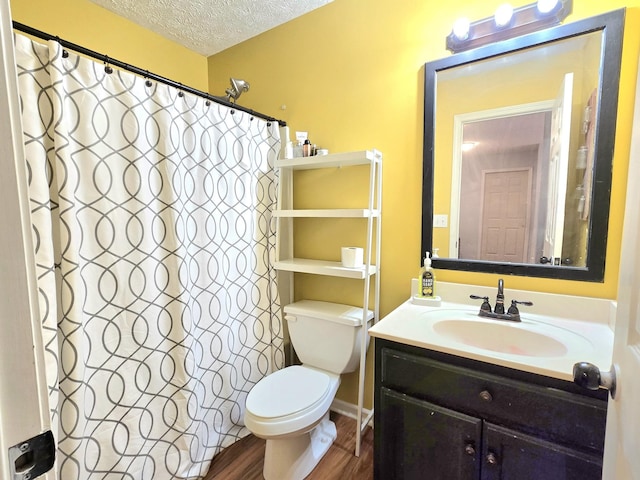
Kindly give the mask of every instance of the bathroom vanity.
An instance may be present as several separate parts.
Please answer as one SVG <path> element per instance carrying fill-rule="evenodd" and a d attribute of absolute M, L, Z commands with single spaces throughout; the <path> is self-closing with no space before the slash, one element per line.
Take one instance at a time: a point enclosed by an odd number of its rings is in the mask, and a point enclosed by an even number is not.
<path fill-rule="evenodd" d="M 480 319 L 477 306 L 448 303 L 433 308 L 414 305 L 409 300 L 370 329 L 375 339 L 375 479 L 513 479 L 596 480 L 601 478 L 608 393 L 602 389 L 594 391 L 583 389 L 572 382 L 572 364 L 586 359 L 605 367 L 610 362 L 612 335 L 607 322 L 579 321 L 547 315 L 522 313 L 522 324 Z M 595 308 L 594 313 L 608 316 L 606 301 L 582 298 Z M 449 326 L 460 324 L 471 332 L 465 336 Z M 550 304 L 563 305 L 562 301 L 552 298 Z M 557 340 L 560 347 L 541 338 Z"/>
<path fill-rule="evenodd" d="M 607 400 L 606 391 L 582 391 L 571 383 L 380 339 L 376 341 L 375 448 L 375 479 L 554 479 L 597 480 L 601 479 Z"/>

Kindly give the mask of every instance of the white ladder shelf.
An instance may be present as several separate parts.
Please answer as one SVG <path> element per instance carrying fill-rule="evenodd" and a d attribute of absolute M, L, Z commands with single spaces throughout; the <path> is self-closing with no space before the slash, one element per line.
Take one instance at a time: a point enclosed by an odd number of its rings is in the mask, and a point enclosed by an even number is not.
<path fill-rule="evenodd" d="M 281 296 L 283 306 L 294 301 L 293 274 L 298 273 L 332 276 L 363 281 L 362 324 L 364 329 L 368 330 L 367 313 L 373 311 L 373 324 L 379 320 L 380 276 L 379 272 L 380 258 L 382 174 L 382 153 L 376 150 L 354 152 L 276 160 L 275 166 L 279 169 L 280 177 L 278 196 L 278 206 L 273 215 L 277 218 L 276 241 L 276 258 L 275 267 L 278 271 Z M 367 225 L 364 252 L 364 265 L 360 268 L 345 268 L 340 262 L 319 260 L 294 257 L 293 238 L 293 218 L 343 218 L 366 219 Z M 369 165 L 368 202 L 364 208 L 309 209 L 295 209 L 293 205 L 293 171 L 301 170 L 350 167 L 350 166 Z M 362 434 L 373 415 L 373 407 L 367 416 L 363 419 L 366 354 L 368 332 L 361 336 L 361 353 L 358 372 L 358 400 L 356 420 L 357 426 L 355 445 L 355 455 L 359 457 Z M 372 310 L 370 305 L 371 283 L 373 277 L 373 301 Z"/>

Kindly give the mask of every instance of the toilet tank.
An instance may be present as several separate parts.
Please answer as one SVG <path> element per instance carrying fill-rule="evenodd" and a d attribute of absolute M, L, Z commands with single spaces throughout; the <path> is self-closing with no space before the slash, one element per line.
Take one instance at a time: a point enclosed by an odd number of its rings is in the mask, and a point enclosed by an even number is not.
<path fill-rule="evenodd" d="M 369 337 L 362 327 L 363 315 L 363 308 L 333 303 L 309 300 L 303 300 L 285 306 L 284 310 L 291 341 L 299 358 L 303 364 L 338 374 L 354 371 L 357 367 L 360 358 L 362 335 L 366 335 L 366 345 L 369 345 Z M 373 319 L 373 312 L 367 311 L 367 322 L 369 326 Z"/>

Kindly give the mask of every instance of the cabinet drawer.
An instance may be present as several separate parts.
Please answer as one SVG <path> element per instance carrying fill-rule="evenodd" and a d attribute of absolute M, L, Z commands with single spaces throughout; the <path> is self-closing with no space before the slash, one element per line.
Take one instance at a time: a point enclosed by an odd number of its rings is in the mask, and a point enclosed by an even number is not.
<path fill-rule="evenodd" d="M 555 388 L 549 388 L 441 362 L 388 348 L 381 348 L 381 386 L 419 398 L 471 415 L 475 415 L 497 424 L 517 429 L 545 439 L 588 451 L 599 453 L 603 451 L 606 416 L 606 402 Z"/>

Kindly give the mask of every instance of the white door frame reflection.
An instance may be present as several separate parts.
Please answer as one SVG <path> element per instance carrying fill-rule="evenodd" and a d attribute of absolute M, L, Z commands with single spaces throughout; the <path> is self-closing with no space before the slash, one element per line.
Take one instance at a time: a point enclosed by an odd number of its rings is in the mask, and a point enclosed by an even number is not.
<path fill-rule="evenodd" d="M 581 237 L 586 224 L 578 209 L 579 195 L 573 195 L 573 191 L 582 190 L 584 170 L 572 174 L 568 169 L 570 163 L 571 93 L 572 78 L 568 73 L 556 99 L 454 115 L 448 258 L 536 264 L 544 257 L 550 264 L 583 266 L 586 258 L 586 243 Z M 509 175 L 508 172 L 532 170 L 532 177 L 529 185 L 512 184 L 497 196 L 493 193 L 493 200 L 484 195 L 484 182 L 487 178 L 500 179 L 527 179 L 526 175 Z M 490 203 L 492 208 L 489 216 L 486 211 Z M 563 243 L 564 231 L 568 241 Z"/>

